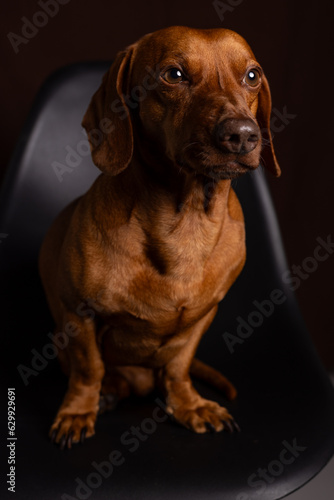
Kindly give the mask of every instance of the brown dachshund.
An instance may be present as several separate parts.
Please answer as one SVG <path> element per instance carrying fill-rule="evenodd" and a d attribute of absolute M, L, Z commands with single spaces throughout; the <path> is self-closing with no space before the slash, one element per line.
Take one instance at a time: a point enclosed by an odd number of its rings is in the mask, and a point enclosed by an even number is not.
<path fill-rule="evenodd" d="M 59 350 L 60 362 L 69 379 L 68 389 L 50 431 L 51 438 L 63 448 L 94 434 L 94 427 L 98 411 L 112 405 L 114 397 L 123 398 L 132 393 L 144 396 L 157 385 L 165 394 L 167 411 L 177 421 L 195 432 L 230 430 L 237 427 L 228 411 L 216 403 L 202 398 L 192 385 L 190 374 L 211 382 L 224 391 L 229 399 L 236 397 L 236 390 L 224 376 L 193 358 L 200 340 L 215 316 L 217 307 L 241 271 L 245 261 L 245 231 L 242 210 L 231 185 L 231 179 L 258 168 L 261 153 L 266 167 L 278 176 L 280 172 L 274 153 L 270 132 L 271 97 L 267 79 L 246 42 L 236 33 L 223 29 L 201 30 L 182 27 L 171 27 L 145 36 L 118 55 L 91 101 L 83 120 L 90 142 L 93 161 L 103 172 L 85 195 L 73 202 L 62 211 L 47 234 L 40 253 L 40 272 L 57 331 L 63 332 L 64 348 Z"/>

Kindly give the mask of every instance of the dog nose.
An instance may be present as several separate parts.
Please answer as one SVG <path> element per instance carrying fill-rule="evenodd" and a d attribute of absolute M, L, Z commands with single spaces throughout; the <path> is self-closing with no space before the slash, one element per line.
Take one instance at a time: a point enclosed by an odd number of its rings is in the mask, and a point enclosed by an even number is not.
<path fill-rule="evenodd" d="M 254 150 L 259 141 L 260 133 L 258 126 L 252 119 L 226 119 L 218 124 L 216 134 L 218 145 L 222 150 L 229 153 L 246 154 Z"/>

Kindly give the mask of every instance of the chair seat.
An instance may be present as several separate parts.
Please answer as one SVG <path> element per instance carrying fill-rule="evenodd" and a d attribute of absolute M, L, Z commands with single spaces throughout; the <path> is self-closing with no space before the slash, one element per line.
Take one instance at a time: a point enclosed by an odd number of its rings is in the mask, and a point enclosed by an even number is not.
<path fill-rule="evenodd" d="M 0 201 L 0 232 L 8 236 L 0 240 L 3 318 L 2 350 L 5 375 L 2 379 L 3 391 L 10 386 L 16 389 L 16 498 L 52 500 L 59 498 L 131 500 L 170 499 L 242 500 L 253 499 L 272 500 L 282 498 L 308 481 L 326 465 L 334 452 L 334 391 L 316 354 L 289 283 L 283 276 L 288 269 L 276 218 L 264 176 L 260 169 L 239 179 L 234 186 L 244 211 L 247 237 L 247 260 L 244 270 L 220 305 L 216 318 L 201 343 L 196 356 L 223 372 L 238 388 L 238 398 L 230 403 L 216 390 L 199 382 L 194 383 L 201 394 L 227 407 L 241 427 L 241 432 L 196 435 L 166 418 L 162 397 L 158 392 L 143 399 L 130 399 L 119 404 L 114 411 L 98 417 L 95 435 L 82 445 L 74 445 L 72 450 L 62 452 L 48 440 L 48 430 L 65 392 L 67 381 L 60 371 L 50 339 L 53 325 L 37 272 L 37 255 L 43 236 L 57 213 L 74 198 L 85 192 L 99 173 L 85 149 L 85 138 L 80 125 L 83 114 L 109 63 L 92 63 L 69 66 L 53 75 L 42 88 L 32 109 L 8 170 Z M 67 168 L 60 177 L 59 163 Z"/>

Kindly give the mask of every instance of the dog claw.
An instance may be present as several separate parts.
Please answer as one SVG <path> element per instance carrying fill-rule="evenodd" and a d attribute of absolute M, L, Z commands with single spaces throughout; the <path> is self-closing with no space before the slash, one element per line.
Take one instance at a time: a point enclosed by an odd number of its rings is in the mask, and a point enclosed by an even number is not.
<path fill-rule="evenodd" d="M 60 450 L 62 450 L 62 451 L 66 448 L 67 440 L 67 435 L 63 434 L 60 440 Z"/>
<path fill-rule="evenodd" d="M 233 433 L 233 427 L 231 423 L 231 421 L 230 423 L 227 419 L 225 422 L 224 420 L 224 426 L 227 430 L 229 433 Z"/>
<path fill-rule="evenodd" d="M 86 436 L 87 430 L 87 429 L 85 426 L 81 431 L 80 438 L 80 442 L 82 445 L 84 441 Z"/>
<path fill-rule="evenodd" d="M 216 432 L 216 430 L 214 426 L 214 425 L 209 422 L 205 422 L 205 425 L 208 431 L 211 432 Z"/>
<path fill-rule="evenodd" d="M 70 449 L 72 448 L 72 443 L 74 434 L 73 430 L 69 435 L 67 441 L 67 448 Z"/>
<path fill-rule="evenodd" d="M 53 442 L 54 444 L 57 435 L 58 429 L 54 429 L 52 433 L 50 439 L 52 444 Z"/>
<path fill-rule="evenodd" d="M 241 430 L 239 426 L 235 420 L 233 418 L 232 423 L 232 424 L 234 428 L 237 432 L 241 432 Z"/>

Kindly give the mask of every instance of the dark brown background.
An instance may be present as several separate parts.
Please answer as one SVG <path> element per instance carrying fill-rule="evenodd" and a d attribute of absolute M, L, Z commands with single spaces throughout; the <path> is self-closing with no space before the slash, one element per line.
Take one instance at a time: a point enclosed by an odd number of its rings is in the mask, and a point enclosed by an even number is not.
<path fill-rule="evenodd" d="M 21 36 L 24 16 L 31 20 L 36 12 L 41 10 L 37 0 L 6 2 L 6 11 L 1 13 L 1 76 L 0 82 L 1 122 L 0 176 L 2 176 L 28 111 L 41 84 L 49 74 L 61 66 L 75 62 L 100 59 L 112 60 L 116 52 L 146 33 L 170 25 L 177 24 L 203 28 L 222 27 L 233 29 L 246 38 L 264 69 L 271 85 L 274 108 L 282 113 L 285 106 L 289 114 L 297 116 L 275 136 L 274 142 L 283 173 L 280 179 L 269 179 L 290 264 L 300 265 L 305 258 L 312 256 L 317 243 L 315 238 L 334 234 L 332 205 L 334 173 L 333 150 L 333 46 L 331 1 L 315 1 L 223 0 L 232 10 L 225 13 L 225 19 L 221 21 L 211 1 L 197 0 L 146 0 L 142 1 L 124 0 L 117 3 L 106 0 L 69 0 L 67 4 L 59 6 L 59 12 L 26 44 L 21 44 L 16 55 L 7 37 L 9 31 Z M 334 369 L 334 339 L 332 322 L 334 287 L 334 253 L 302 282 L 297 293 L 304 317 L 320 354 L 328 368 Z"/>

